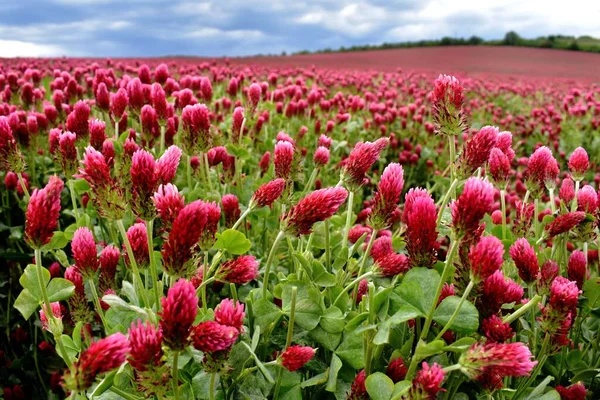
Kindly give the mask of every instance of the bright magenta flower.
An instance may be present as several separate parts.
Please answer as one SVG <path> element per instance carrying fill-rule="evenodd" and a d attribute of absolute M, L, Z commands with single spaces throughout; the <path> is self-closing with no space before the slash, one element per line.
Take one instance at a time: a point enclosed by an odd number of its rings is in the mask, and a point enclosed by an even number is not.
<path fill-rule="evenodd" d="M 126 233 L 132 249 L 136 263 L 141 268 L 148 266 L 149 260 L 148 238 L 145 222 L 140 222 L 130 226 Z M 129 255 L 125 252 L 125 259 L 129 265 L 130 264 Z"/>
<path fill-rule="evenodd" d="M 435 363 L 430 367 L 428 363 L 424 362 L 422 364 L 422 368 L 416 375 L 412 382 L 412 385 L 409 391 L 409 398 L 434 400 L 436 397 L 438 392 L 443 391 L 441 386 L 445 377 L 445 373 L 441 366 Z"/>
<path fill-rule="evenodd" d="M 134 369 L 138 371 L 144 371 L 148 369 L 161 364 L 164 353 L 162 347 L 163 338 L 162 331 L 148 321 L 144 324 L 140 320 L 133 322 L 128 331 L 129 337 L 129 344 L 130 348 L 128 360 Z"/>
<path fill-rule="evenodd" d="M 471 275 L 474 280 L 478 282 L 485 280 L 501 268 L 503 262 L 504 246 L 500 240 L 494 236 L 487 236 L 480 239 L 478 243 L 470 249 L 469 258 L 471 265 Z"/>
<path fill-rule="evenodd" d="M 372 227 L 380 229 L 391 225 L 393 214 L 400 200 L 404 182 L 402 165 L 395 163 L 390 163 L 384 170 L 377 188 L 377 192 L 374 200 L 373 211 L 369 219 Z"/>
<path fill-rule="evenodd" d="M 476 378 L 485 372 L 492 373 L 503 377 L 510 376 L 515 377 L 528 376 L 533 368 L 537 363 L 537 361 L 532 361 L 533 356 L 528 348 L 525 344 L 518 342 L 513 343 L 494 343 L 486 344 L 476 343 L 466 352 L 460 357 L 461 371 L 471 378 Z"/>
<path fill-rule="evenodd" d="M 222 196 L 221 201 L 222 208 L 225 219 L 225 225 L 228 227 L 232 227 L 241 215 L 241 211 L 239 207 L 239 202 L 237 196 L 231 194 L 227 194 Z"/>
<path fill-rule="evenodd" d="M 326 165 L 329 161 L 330 157 L 330 152 L 328 148 L 323 146 L 319 146 L 316 150 L 314 155 L 313 160 L 316 165 L 322 166 Z"/>
<path fill-rule="evenodd" d="M 185 204 L 183 196 L 179 192 L 177 187 L 170 183 L 165 185 L 160 185 L 152 198 L 151 198 L 162 220 L 169 224 L 174 221 L 181 209 L 183 209 Z"/>
<path fill-rule="evenodd" d="M 214 317 L 215 321 L 222 325 L 230 326 L 235 328 L 241 331 L 243 324 L 245 316 L 244 308 L 244 304 L 237 301 L 235 302 L 229 299 L 225 298 L 217 306 L 214 311 Z"/>
<path fill-rule="evenodd" d="M 196 349 L 208 353 L 229 350 L 234 343 L 236 342 L 240 332 L 235 328 L 230 326 L 222 325 L 214 321 L 205 321 L 194 327 L 191 334 L 193 345 Z"/>
<path fill-rule="evenodd" d="M 281 178 L 278 178 L 271 181 L 260 186 L 255 192 L 251 200 L 251 205 L 254 204 L 259 207 L 271 207 L 273 203 L 279 199 L 283 193 L 285 186 L 285 180 Z"/>
<path fill-rule="evenodd" d="M 586 150 L 581 147 L 579 147 L 574 150 L 569 159 L 568 164 L 569 169 L 572 175 L 574 180 L 582 180 L 589 167 L 589 159 Z"/>
<path fill-rule="evenodd" d="M 110 371 L 119 367 L 125 362 L 129 347 L 127 339 L 122 333 L 115 333 L 94 343 L 87 349 L 82 352 L 78 360 L 64 377 L 64 385 L 68 390 L 82 391 L 87 389 L 92 385 L 99 374 Z"/>
<path fill-rule="evenodd" d="M 310 234 L 314 223 L 326 220 L 336 213 L 339 208 L 345 201 L 349 193 L 342 187 L 329 188 L 317 190 L 309 194 L 292 207 L 284 217 L 285 223 L 285 230 L 295 235 Z"/>
<path fill-rule="evenodd" d="M 243 285 L 255 279 L 258 275 L 258 269 L 259 263 L 254 256 L 249 255 L 245 255 L 226 262 L 220 265 L 215 276 L 220 280 L 227 282 Z"/>
<path fill-rule="evenodd" d="M 520 238 L 510 247 L 510 255 L 516 266 L 520 277 L 525 283 L 530 284 L 537 279 L 539 272 L 539 266 L 537 256 L 534 249 L 525 238 Z"/>
<path fill-rule="evenodd" d="M 460 173 L 464 176 L 471 176 L 478 168 L 483 167 L 490 157 L 490 153 L 497 143 L 497 137 L 499 133 L 499 129 L 497 127 L 489 126 L 484 126 L 481 130 L 474 135 L 472 137 L 465 145 L 458 161 Z"/>
<path fill-rule="evenodd" d="M 493 210 L 494 195 L 493 188 L 489 183 L 478 178 L 472 177 L 465 182 L 463 193 L 451 204 L 452 214 L 452 226 L 460 238 L 466 234 L 470 234 L 477 230 L 481 220 L 485 215 Z"/>
<path fill-rule="evenodd" d="M 196 294 L 196 290 L 191 282 L 181 279 L 169 289 L 167 296 L 161 299 L 162 308 L 160 324 L 164 339 L 165 344 L 170 348 L 177 351 L 184 350 L 190 343 L 190 332 L 197 313 L 198 301 Z"/>
<path fill-rule="evenodd" d="M 554 237 L 561 234 L 568 232 L 586 219 L 586 214 L 582 211 L 575 212 L 570 212 L 566 214 L 560 215 L 553 221 L 546 226 L 546 231 L 549 237 Z"/>
<path fill-rule="evenodd" d="M 55 175 L 51 175 L 48 184 L 42 189 L 35 189 L 31 195 L 30 201 L 27 207 L 25 233 L 26 239 L 31 246 L 35 248 L 40 248 L 49 243 L 54 233 L 58 226 L 58 221 L 61 207 L 60 202 L 61 193 L 64 186 L 62 180 Z"/>
<path fill-rule="evenodd" d="M 92 232 L 86 227 L 82 227 L 77 229 L 74 233 L 71 245 L 74 260 L 77 267 L 85 277 L 92 277 L 98 269 L 99 266 L 97 256 L 96 244 Z"/>
<path fill-rule="evenodd" d="M 362 186 L 366 173 L 379 158 L 381 151 L 386 148 L 389 142 L 389 138 L 381 138 L 373 143 L 369 142 L 358 142 L 346 160 L 344 165 L 343 178 L 346 183 L 352 188 L 356 188 Z"/>
<path fill-rule="evenodd" d="M 286 349 L 281 355 L 281 360 L 283 367 L 287 369 L 288 371 L 293 372 L 299 369 L 312 359 L 316 351 L 316 350 L 308 346 L 293 345 Z"/>
<path fill-rule="evenodd" d="M 284 141 L 278 141 L 275 147 L 274 152 L 274 156 L 275 174 L 277 178 L 281 178 L 285 180 L 289 180 L 294 156 L 294 146 L 290 142 Z"/>
<path fill-rule="evenodd" d="M 431 196 L 426 190 L 420 189 L 410 189 L 405 198 L 405 204 L 402 218 L 407 227 L 405 235 L 406 239 L 406 246 L 411 266 L 431 267 L 436 262 L 436 241 L 438 236 L 437 227 L 437 212 L 435 204 Z"/>

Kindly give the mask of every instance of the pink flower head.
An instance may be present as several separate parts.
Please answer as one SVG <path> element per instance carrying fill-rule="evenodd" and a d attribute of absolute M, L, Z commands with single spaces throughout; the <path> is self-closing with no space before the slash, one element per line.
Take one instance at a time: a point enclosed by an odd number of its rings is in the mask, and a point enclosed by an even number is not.
<path fill-rule="evenodd" d="M 155 173 L 156 167 L 156 163 L 152 154 L 145 150 L 139 149 L 133 154 L 130 171 L 134 203 L 133 207 L 135 214 L 145 219 L 151 218 L 149 207 L 149 201 L 157 185 L 157 177 Z"/>
<path fill-rule="evenodd" d="M 241 131 L 243 122 L 245 117 L 244 116 L 244 108 L 240 107 L 236 107 L 233 112 L 232 117 L 232 134 L 231 138 L 234 143 L 238 143 L 240 139 L 239 138 L 244 134 Z"/>
<path fill-rule="evenodd" d="M 390 163 L 384 170 L 377 188 L 377 192 L 374 201 L 373 212 L 370 218 L 370 225 L 379 229 L 391 226 L 393 214 L 400 200 L 404 183 L 402 166 L 397 163 Z"/>
<path fill-rule="evenodd" d="M 437 229 L 437 211 L 433 200 L 427 191 L 410 189 L 406 196 L 404 211 L 402 217 L 407 227 L 405 235 L 407 251 L 412 266 L 432 267 L 436 260 L 436 242 L 438 234 Z"/>
<path fill-rule="evenodd" d="M 327 147 L 325 148 L 330 148 L 332 143 L 332 139 L 329 137 L 323 134 L 321 134 L 318 140 L 318 146 Z"/>
<path fill-rule="evenodd" d="M 509 341 L 515 334 L 515 333 L 508 323 L 504 323 L 501 318 L 496 315 L 493 315 L 488 318 L 484 319 L 482 322 L 481 330 L 486 338 L 488 343 L 501 343 Z"/>
<path fill-rule="evenodd" d="M 503 152 L 506 156 L 509 162 L 513 161 L 515 154 L 512 148 L 512 136 L 511 132 L 503 131 L 498 134 L 497 139 L 496 147 Z"/>
<path fill-rule="evenodd" d="M 495 314 L 500 311 L 501 305 L 520 301 L 523 296 L 523 290 L 520 285 L 508 278 L 505 278 L 501 270 L 498 270 L 483 282 L 480 292 L 480 295 L 477 307 L 481 314 L 485 316 Z"/>
<path fill-rule="evenodd" d="M 573 310 L 577 305 L 579 295 L 581 292 L 577 285 L 577 282 L 571 281 L 564 277 L 558 276 L 553 281 L 550 288 L 550 295 L 549 304 L 553 309 L 560 310 Z"/>
<path fill-rule="evenodd" d="M 6 171 L 23 172 L 25 168 L 25 163 L 22 155 L 19 149 L 7 117 L 3 116 L 0 116 L 0 169 Z"/>
<path fill-rule="evenodd" d="M 452 135 L 457 135 L 466 129 L 466 124 L 465 117 L 462 111 L 462 107 L 465 100 L 464 90 L 458 80 L 454 76 L 444 75 L 439 75 L 434 84 L 434 89 L 432 93 L 433 111 L 433 117 L 437 131 Z"/>
<path fill-rule="evenodd" d="M 559 394 L 561 400 L 585 400 L 587 395 L 586 387 L 581 381 L 566 387 L 559 385 L 554 388 Z"/>
<path fill-rule="evenodd" d="M 155 82 L 157 82 L 162 85 L 166 82 L 169 77 L 169 75 L 168 66 L 164 63 L 160 63 L 156 68 L 154 72 L 154 78 Z"/>
<path fill-rule="evenodd" d="M 78 360 L 64 377 L 64 384 L 67 389 L 75 391 L 83 391 L 87 389 L 92 385 L 99 374 L 115 369 L 122 365 L 125 361 L 129 348 L 127 337 L 121 333 L 115 333 L 94 343 L 87 349 L 81 353 Z"/>
<path fill-rule="evenodd" d="M 539 198 L 542 194 L 547 186 L 552 186 L 559 172 L 558 164 L 554 158 L 550 149 L 544 146 L 542 146 L 535 151 L 529 158 L 527 168 L 524 174 L 528 190 L 529 190 L 534 198 Z"/>
<path fill-rule="evenodd" d="M 98 119 L 94 119 L 89 121 L 90 145 L 97 150 L 101 152 L 103 144 L 107 137 L 106 134 L 106 127 L 105 122 Z"/>
<path fill-rule="evenodd" d="M 232 227 L 238 219 L 240 217 L 241 213 L 239 206 L 239 202 L 237 196 L 231 194 L 227 194 L 221 197 L 221 201 L 224 217 L 225 215 L 225 223 L 227 227 Z"/>
<path fill-rule="evenodd" d="M 113 117 L 115 121 L 119 121 L 122 117 L 126 109 L 129 104 L 129 99 L 127 91 L 125 88 L 120 88 L 117 92 L 111 95 L 111 105 L 110 110 Z"/>
<path fill-rule="evenodd" d="M 197 314 L 198 300 L 195 289 L 192 283 L 184 279 L 179 279 L 168 291 L 167 296 L 161 299 L 162 308 L 160 325 L 164 338 L 165 344 L 170 348 L 177 351 L 186 349 L 190 342 L 189 338 L 191 328 Z"/>
<path fill-rule="evenodd" d="M 43 304 L 41 309 L 39 313 L 40 313 L 40 321 L 43 328 L 44 329 L 51 332 L 49 325 L 49 320 L 47 315 L 48 311 L 45 304 Z M 51 312 L 55 319 L 62 321 L 62 313 L 61 306 L 59 302 L 54 302 L 50 304 Z"/>
<path fill-rule="evenodd" d="M 59 137 L 60 162 L 64 173 L 68 178 L 72 177 L 77 170 L 77 166 L 78 162 L 77 157 L 77 151 L 75 143 L 76 139 L 76 135 L 70 132 L 62 132 Z"/>
<path fill-rule="evenodd" d="M 68 115 L 66 123 L 66 130 L 67 130 L 76 134 L 78 140 L 82 140 L 84 141 L 88 138 L 89 134 L 89 127 L 90 107 L 83 101 L 78 101 L 75 105 L 72 112 Z"/>
<path fill-rule="evenodd" d="M 588 276 L 587 265 L 587 260 L 586 255 L 583 251 L 576 250 L 571 253 L 569 258 L 568 263 L 567 273 L 569 280 L 576 282 L 578 288 L 582 289 L 584 283 Z"/>
<path fill-rule="evenodd" d="M 152 198 L 151 198 L 161 218 L 165 222 L 170 223 L 174 221 L 180 210 L 184 208 L 184 198 L 178 191 L 177 187 L 170 183 L 165 185 L 160 185 Z"/>
<path fill-rule="evenodd" d="M 361 237 L 366 234 L 367 235 L 365 240 L 369 241 L 368 240 L 372 231 L 372 228 L 365 226 L 360 225 L 356 225 L 350 229 L 348 233 L 348 238 L 349 242 L 353 244 L 357 242 L 360 238 Z"/>
<path fill-rule="evenodd" d="M 287 348 L 281 355 L 281 360 L 283 367 L 287 369 L 288 371 L 293 372 L 299 369 L 312 359 L 316 351 L 313 347 L 305 346 L 294 345 Z"/>
<path fill-rule="evenodd" d="M 559 273 L 559 266 L 554 260 L 548 260 L 542 265 L 540 273 L 539 281 L 538 285 L 542 288 L 549 289 L 552 283 Z"/>
<path fill-rule="evenodd" d="M 594 188 L 589 185 L 584 185 L 577 194 L 577 205 L 579 211 L 583 211 L 589 214 L 595 214 L 598 209 L 598 197 Z"/>
<path fill-rule="evenodd" d="M 384 258 L 390 254 L 394 252 L 391 237 L 387 236 L 381 236 L 375 240 L 371 249 L 370 255 L 373 259 L 376 262 Z M 369 233 L 372 231 L 369 227 Z"/>
<path fill-rule="evenodd" d="M 458 237 L 462 237 L 466 234 L 476 231 L 482 218 L 493 210 L 494 195 L 493 188 L 490 183 L 474 177 L 466 181 L 463 192 L 451 205 L 452 213 L 452 222 L 454 230 L 457 232 Z"/>
<path fill-rule="evenodd" d="M 110 94 L 107 87 L 105 82 L 100 82 L 97 87 L 95 93 L 94 92 L 97 107 L 104 111 L 108 111 L 110 106 Z"/>
<path fill-rule="evenodd" d="M 494 236 L 487 236 L 480 239 L 478 243 L 470 249 L 469 255 L 469 259 L 471 263 L 471 270 L 472 278 L 478 282 L 485 280 L 501 268 L 503 262 L 504 246 L 500 240 Z"/>
<path fill-rule="evenodd" d="M 255 110 L 260 100 L 262 92 L 262 90 L 259 84 L 258 83 L 254 83 L 252 84 L 251 84 L 248 90 L 248 98 L 250 102 L 251 107 L 253 111 Z"/>
<path fill-rule="evenodd" d="M 145 371 L 153 367 L 161 364 L 164 353 L 162 347 L 163 338 L 162 331 L 148 321 L 144 324 L 139 320 L 133 323 L 128 331 L 129 337 L 129 344 L 130 348 L 128 361 L 136 371 Z"/>
<path fill-rule="evenodd" d="M 180 161 L 182 153 L 181 149 L 174 145 L 172 145 L 166 150 L 156 163 L 156 173 L 158 180 L 159 184 L 167 184 L 172 182 L 175 177 Z"/>
<path fill-rule="evenodd" d="M 404 380 L 405 377 L 408 371 L 408 369 L 406 366 L 402 357 L 397 357 L 389 362 L 386 371 L 386 375 L 391 378 L 394 383 Z"/>
<path fill-rule="evenodd" d="M 406 272 L 410 268 L 409 261 L 405 255 L 396 253 L 389 253 L 381 257 L 376 260 L 374 268 L 380 276 L 386 277 L 390 277 Z"/>
<path fill-rule="evenodd" d="M 366 400 L 370 397 L 367 392 L 365 384 L 366 376 L 364 369 L 363 368 L 356 376 L 351 386 L 351 391 L 348 395 L 348 400 Z"/>
<path fill-rule="evenodd" d="M 422 368 L 416 375 L 412 382 L 412 385 L 409 391 L 409 398 L 434 400 L 439 392 L 443 390 L 441 385 L 445 377 L 445 373 L 442 367 L 435 362 L 431 367 L 428 363 L 424 362 L 422 364 Z"/>
<path fill-rule="evenodd" d="M 134 256 L 137 265 L 142 268 L 148 265 L 149 259 L 148 238 L 145 222 L 143 222 L 133 224 L 127 231 L 127 237 L 132 249 Z M 130 264 L 131 262 L 127 253 L 125 253 L 127 263 Z"/>
<path fill-rule="evenodd" d="M 320 146 L 316 149 L 313 159 L 314 163 L 319 166 L 323 166 L 327 164 L 329 162 L 330 154 L 328 147 Z"/>
<path fill-rule="evenodd" d="M 528 347 L 524 344 L 519 342 L 513 343 L 494 343 L 486 344 L 476 343 L 466 352 L 460 358 L 461 370 L 472 379 L 476 378 L 485 372 L 496 374 L 502 377 L 511 376 L 515 377 L 528 376 L 537 362 L 532 360 L 533 357 Z"/>
<path fill-rule="evenodd" d="M 260 160 L 258 165 L 261 171 L 261 177 L 265 174 L 269 168 L 271 156 L 271 153 L 268 151 L 263 154 L 263 155 Z"/>
<path fill-rule="evenodd" d="M 181 116 L 183 124 L 182 139 L 183 149 L 188 156 L 201 151 L 206 151 L 212 146 L 212 140 L 210 136 L 210 115 L 208 108 L 203 104 L 197 104 L 193 105 L 189 105 L 184 108 Z"/>
<path fill-rule="evenodd" d="M 313 224 L 317 222 L 326 220 L 335 214 L 339 208 L 345 201 L 349 193 L 342 187 L 329 188 L 317 190 L 309 194 L 292 207 L 284 217 L 285 223 L 285 230 L 295 235 L 307 234 L 311 233 Z"/>
<path fill-rule="evenodd" d="M 568 164 L 569 169 L 572 175 L 574 180 L 581 181 L 583 178 L 589 167 L 589 159 L 586 150 L 581 147 L 579 147 L 574 150 L 569 159 Z"/>
<path fill-rule="evenodd" d="M 559 192 L 559 197 L 567 206 L 571 203 L 575 197 L 575 193 L 574 182 L 571 178 L 565 178 L 562 182 Z"/>
<path fill-rule="evenodd" d="M 235 328 L 230 326 L 222 325 L 214 321 L 205 321 L 194 327 L 191 333 L 193 345 L 196 349 L 206 353 L 213 353 L 215 352 L 229 350 L 234 343 L 236 342 L 240 332 Z"/>
<path fill-rule="evenodd" d="M 229 326 L 233 327 L 241 331 L 243 325 L 244 317 L 245 319 L 244 305 L 236 301 L 236 302 L 226 298 L 222 300 L 220 304 L 215 308 L 214 315 L 215 321 L 222 325 Z"/>
<path fill-rule="evenodd" d="M 182 276 L 193 270 L 189 262 L 192 257 L 192 250 L 198 244 L 208 222 L 208 214 L 206 208 L 206 203 L 200 200 L 196 200 L 182 208 L 173 222 L 168 238 L 163 245 L 162 251 L 164 267 L 168 274 L 172 276 Z"/>
<path fill-rule="evenodd" d="M 382 150 L 386 148 L 389 142 L 389 138 L 381 138 L 373 143 L 369 142 L 358 142 L 346 160 L 343 173 L 343 178 L 346 183 L 352 187 L 360 187 L 363 183 L 366 173 L 378 159 Z"/>
<path fill-rule="evenodd" d="M 251 200 L 251 206 L 254 205 L 258 207 L 271 207 L 273 203 L 279 199 L 283 193 L 286 185 L 285 180 L 281 178 L 278 178 L 271 181 L 260 186 L 255 192 Z"/>
<path fill-rule="evenodd" d="M 510 247 L 510 255 L 516 266 L 520 277 L 525 283 L 530 284 L 536 280 L 539 272 L 539 266 L 537 257 L 534 249 L 525 238 L 520 238 Z"/>
<path fill-rule="evenodd" d="M 203 100 L 207 102 L 211 102 L 213 95 L 213 90 L 211 82 L 208 78 L 204 77 L 201 80 L 201 88 L 200 88 Z"/>
<path fill-rule="evenodd" d="M 156 112 L 158 119 L 164 123 L 169 117 L 168 112 L 169 104 L 168 104 L 165 92 L 160 84 L 154 83 L 151 88 L 151 94 L 152 106 Z"/>
<path fill-rule="evenodd" d="M 75 296 L 85 296 L 83 278 L 80 271 L 74 266 L 72 266 L 65 269 L 64 278 L 73 283 L 75 287 Z"/>
<path fill-rule="evenodd" d="M 561 234 L 568 232 L 586 219 L 586 213 L 582 211 L 578 211 L 574 212 L 570 212 L 566 214 L 560 215 L 553 221 L 546 226 L 546 231 L 549 237 L 554 237 Z"/>
<path fill-rule="evenodd" d="M 478 168 L 482 167 L 489 158 L 492 150 L 496 145 L 499 132 L 498 127 L 488 126 L 484 126 L 481 130 L 474 135 L 465 145 L 462 153 L 459 158 L 459 169 L 462 176 L 468 176 L 473 174 Z"/>
<path fill-rule="evenodd" d="M 200 238 L 200 247 L 205 250 L 210 249 L 214 243 L 219 221 L 220 220 L 221 212 L 219 205 L 215 202 L 205 202 L 205 210 L 207 217 L 207 221 Z"/>
<path fill-rule="evenodd" d="M 278 141 L 275 147 L 274 153 L 274 157 L 275 173 L 277 178 L 281 178 L 285 180 L 289 180 L 294 154 L 294 148 L 292 144 L 286 141 Z"/>
<path fill-rule="evenodd" d="M 117 267 L 121 256 L 119 249 L 112 245 L 104 247 L 99 257 L 100 273 L 100 283 L 101 287 L 109 287 L 111 286 L 115 276 Z"/>
<path fill-rule="evenodd" d="M 134 110 L 136 114 L 139 113 L 145 102 L 144 95 L 143 85 L 140 79 L 136 77 L 130 80 L 127 84 L 126 88 L 128 97 L 128 101 L 130 109 Z"/>
<path fill-rule="evenodd" d="M 60 202 L 61 193 L 64 186 L 62 180 L 55 175 L 51 175 L 48 184 L 42 189 L 35 189 L 31 195 L 30 201 L 27 207 L 25 230 L 26 239 L 31 246 L 35 248 L 40 248 L 49 243 L 54 233 L 58 226 L 58 221 L 61 207 Z"/>
<path fill-rule="evenodd" d="M 490 156 L 488 162 L 490 175 L 495 183 L 499 185 L 503 188 L 506 186 L 508 180 L 511 167 L 509 159 L 506 156 L 501 150 L 497 148 L 493 148 L 490 153 Z"/>
<path fill-rule="evenodd" d="M 77 229 L 74 233 L 71 245 L 71 247 L 77 268 L 81 271 L 84 276 L 91 277 L 97 271 L 99 266 L 97 256 L 96 244 L 92 232 L 86 227 L 82 227 Z"/>
<path fill-rule="evenodd" d="M 226 262 L 220 265 L 215 276 L 219 280 L 236 284 L 243 285 L 255 279 L 258 275 L 258 269 L 259 263 L 254 256 L 249 255 L 245 255 Z"/>
<path fill-rule="evenodd" d="M 79 177 L 83 178 L 89 183 L 91 188 L 105 186 L 110 186 L 112 180 L 110 176 L 110 170 L 103 154 L 99 152 L 89 145 L 86 149 L 84 156 L 84 160 L 82 161 L 83 167 L 79 169 L 80 175 Z"/>

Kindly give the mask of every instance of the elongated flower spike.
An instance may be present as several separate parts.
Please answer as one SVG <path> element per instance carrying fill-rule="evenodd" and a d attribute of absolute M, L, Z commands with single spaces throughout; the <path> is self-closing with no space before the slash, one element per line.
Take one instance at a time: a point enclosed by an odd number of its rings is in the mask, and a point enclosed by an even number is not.
<path fill-rule="evenodd" d="M 223 211 L 225 218 L 225 225 L 228 227 L 232 227 L 241 215 L 241 211 L 239 207 L 239 202 L 237 196 L 230 194 L 225 194 L 221 199 L 221 203 Z"/>
<path fill-rule="evenodd" d="M 293 345 L 286 349 L 281 355 L 281 360 L 283 367 L 287 369 L 288 371 L 293 372 L 299 369 L 312 359 L 316 351 L 313 347 L 306 346 Z"/>
<path fill-rule="evenodd" d="M 438 236 L 437 227 L 437 212 L 435 204 L 430 194 L 425 189 L 410 189 L 406 195 L 404 210 L 402 216 L 403 221 L 407 227 L 405 234 L 409 259 L 412 266 L 432 267 L 436 260 L 436 241 Z"/>
<path fill-rule="evenodd" d="M 287 214 L 283 217 L 285 226 L 284 230 L 289 233 L 297 236 L 311 233 L 313 224 L 317 222 L 326 220 L 335 214 L 339 208 L 345 201 L 349 193 L 342 187 L 329 188 L 317 190 L 309 194 L 292 207 Z"/>
<path fill-rule="evenodd" d="M 283 193 L 285 189 L 285 180 L 281 178 L 278 178 L 271 181 L 260 186 L 255 192 L 250 202 L 250 207 L 271 207 L 273 203 L 279 199 Z"/>
<path fill-rule="evenodd" d="M 461 366 L 461 371 L 474 380 L 484 373 L 492 373 L 502 377 L 511 376 L 515 377 L 524 376 L 528 376 L 537 362 L 532 360 L 533 357 L 528 347 L 521 342 L 503 344 L 503 343 L 480 344 L 476 343 L 460 357 L 459 363 Z"/>
<path fill-rule="evenodd" d="M 258 269 L 259 263 L 254 256 L 249 255 L 245 255 L 226 262 L 220 265 L 215 275 L 217 280 L 236 284 L 240 285 L 244 285 L 257 278 L 258 274 Z"/>
<path fill-rule="evenodd" d="M 490 157 L 490 153 L 497 143 L 497 137 L 499 133 L 499 129 L 492 126 L 485 126 L 479 130 L 465 145 L 463 150 L 458 160 L 459 170 L 459 174 L 464 177 L 472 175 L 475 171 L 486 163 Z"/>
<path fill-rule="evenodd" d="M 535 151 L 528 160 L 527 168 L 524 174 L 527 187 L 533 198 L 540 198 L 547 186 L 553 188 L 555 185 L 555 181 L 559 173 L 559 169 L 556 160 L 553 156 L 551 150 L 544 146 L 542 146 Z"/>
<path fill-rule="evenodd" d="M 276 145 L 274 151 L 274 156 L 275 174 L 277 178 L 281 178 L 287 181 L 290 179 L 290 175 L 294 156 L 294 146 L 290 142 L 284 141 L 279 141 Z"/>
<path fill-rule="evenodd" d="M 55 175 L 51 176 L 47 185 L 42 189 L 35 189 L 32 194 L 26 212 L 25 237 L 29 244 L 34 248 L 40 248 L 50 242 L 53 235 L 58 226 L 58 221 L 61 207 L 60 202 L 61 193 L 64 186 L 62 180 Z"/>
<path fill-rule="evenodd" d="M 377 188 L 377 192 L 375 196 L 374 203 L 372 208 L 373 212 L 369 218 L 369 225 L 375 229 L 381 229 L 390 226 L 392 222 L 394 212 L 400 200 L 404 182 L 402 165 L 395 163 L 390 163 L 384 170 Z"/>
<path fill-rule="evenodd" d="M 464 90 L 458 80 L 454 76 L 444 75 L 440 75 L 435 81 L 432 99 L 433 105 L 433 114 L 434 124 L 437 132 L 452 135 L 458 135 L 467 129 L 466 117 L 462 109 L 465 99 Z"/>
<path fill-rule="evenodd" d="M 82 352 L 78 360 L 64 377 L 64 384 L 67 389 L 75 391 L 80 391 L 88 389 L 94 382 L 97 376 L 102 373 L 110 371 L 117 368 L 125 362 L 129 347 L 127 339 L 122 333 L 115 333 L 94 343 L 87 349 Z"/>
<path fill-rule="evenodd" d="M 161 219 L 169 226 L 175 219 L 179 213 L 180 210 L 184 208 L 184 198 L 179 192 L 176 186 L 170 183 L 165 185 L 160 185 L 152 198 L 151 198 L 156 208 Z"/>
<path fill-rule="evenodd" d="M 171 349 L 176 351 L 183 350 L 190 344 L 190 337 L 191 329 L 197 313 L 198 300 L 196 294 L 196 290 L 192 283 L 183 279 L 179 279 L 169 290 L 166 297 L 161 299 L 162 308 L 160 324 L 165 344 Z"/>
<path fill-rule="evenodd" d="M 469 253 L 469 259 L 471 263 L 471 279 L 477 282 L 484 281 L 501 268 L 503 262 L 504 246 L 500 240 L 494 236 L 487 236 L 480 239 L 478 243 L 472 247 Z"/>
<path fill-rule="evenodd" d="M 82 274 L 88 278 L 93 276 L 98 269 L 99 265 L 97 255 L 96 244 L 92 232 L 86 227 L 81 227 L 75 231 L 71 245 L 74 261 L 75 259 L 75 264 Z"/>
<path fill-rule="evenodd" d="M 491 212 L 493 208 L 493 188 L 490 183 L 474 177 L 466 181 L 463 192 L 451 205 L 452 213 L 452 225 L 458 237 L 463 237 L 465 234 L 472 233 L 478 229 L 480 221 L 486 214 Z"/>
<path fill-rule="evenodd" d="M 534 249 L 525 238 L 520 238 L 510 247 L 510 255 L 516 266 L 520 277 L 525 283 L 530 284 L 534 282 L 537 278 L 539 273 L 539 263 Z"/>
<path fill-rule="evenodd" d="M 353 190 L 359 187 L 364 183 L 364 179 L 367 172 L 378 159 L 381 152 L 386 148 L 389 143 L 389 138 L 381 138 L 373 143 L 369 142 L 361 142 L 357 143 L 347 159 L 346 159 L 342 173 L 342 179 L 351 190 Z"/>
<path fill-rule="evenodd" d="M 16 173 L 24 172 L 25 167 L 25 163 L 22 155 L 18 147 L 8 120 L 5 116 L 0 116 L 0 169 L 4 171 L 12 171 Z"/>
<path fill-rule="evenodd" d="M 183 149 L 187 155 L 192 155 L 201 152 L 207 151 L 212 146 L 212 139 L 210 131 L 210 120 L 208 108 L 203 104 L 197 104 L 195 105 L 189 105 L 184 108 L 181 116 L 183 125 L 182 140 Z"/>
<path fill-rule="evenodd" d="M 589 167 L 589 160 L 587 152 L 581 147 L 579 147 L 574 150 L 569 159 L 568 166 L 574 181 L 581 181 L 583 178 Z"/>

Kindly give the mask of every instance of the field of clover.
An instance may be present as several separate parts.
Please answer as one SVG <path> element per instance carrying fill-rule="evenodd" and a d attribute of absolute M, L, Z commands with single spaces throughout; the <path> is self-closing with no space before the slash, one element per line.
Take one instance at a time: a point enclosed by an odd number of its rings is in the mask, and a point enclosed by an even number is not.
<path fill-rule="evenodd" d="M 222 61 L 61 59 L 0 60 L 0 173 L 2 178 L 0 224 L 0 379 L 4 399 L 349 399 L 492 399 L 571 400 L 600 398 L 600 288 L 598 247 L 600 119 L 600 90 L 597 86 L 563 82 L 436 76 L 399 70 L 393 73 L 243 65 Z"/>

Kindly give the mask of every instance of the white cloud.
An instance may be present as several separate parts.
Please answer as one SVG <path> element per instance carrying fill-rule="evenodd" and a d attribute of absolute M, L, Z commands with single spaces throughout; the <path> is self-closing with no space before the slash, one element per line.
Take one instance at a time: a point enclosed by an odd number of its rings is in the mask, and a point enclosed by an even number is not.
<path fill-rule="evenodd" d="M 56 45 L 40 44 L 15 40 L 0 40 L 0 57 L 4 58 L 21 57 L 54 57 L 66 55 L 67 51 L 61 47 Z"/>
<path fill-rule="evenodd" d="M 330 30 L 344 34 L 353 37 L 359 37 L 376 31 L 382 23 L 388 21 L 389 16 L 389 11 L 382 7 L 373 5 L 366 2 L 358 2 L 348 4 L 339 9 L 331 9 L 329 10 L 321 8 L 307 12 L 293 19 L 296 23 L 303 24 L 320 25 Z"/>
<path fill-rule="evenodd" d="M 202 28 L 186 32 L 183 36 L 187 38 L 193 38 L 197 39 L 202 38 L 206 39 L 211 38 L 220 39 L 247 40 L 258 40 L 266 37 L 264 33 L 258 30 L 227 30 L 211 27 Z"/>
<path fill-rule="evenodd" d="M 107 21 L 100 19 L 87 19 L 84 20 L 59 24 L 60 23 L 48 23 L 21 25 L 0 25 L 0 37 L 12 40 L 23 40 L 31 42 L 45 42 L 50 39 L 56 42 L 71 42 L 93 37 L 96 32 L 103 31 L 121 31 L 134 25 L 131 22 L 123 20 Z"/>

